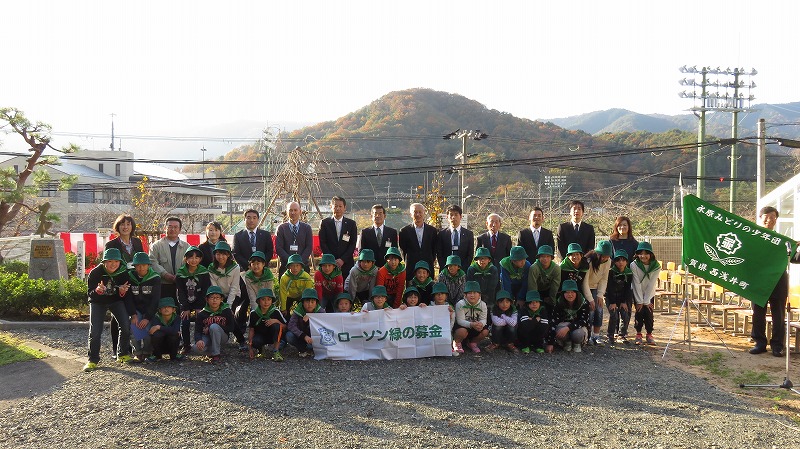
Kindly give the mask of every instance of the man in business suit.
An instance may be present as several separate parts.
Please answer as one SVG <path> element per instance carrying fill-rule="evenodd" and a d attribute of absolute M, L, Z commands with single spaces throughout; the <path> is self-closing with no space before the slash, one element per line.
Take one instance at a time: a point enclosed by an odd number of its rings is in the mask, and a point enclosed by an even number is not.
<path fill-rule="evenodd" d="M 274 254 L 274 248 L 271 234 L 268 231 L 258 228 L 259 220 L 259 212 L 253 209 L 244 212 L 245 224 L 245 229 L 241 230 L 234 235 L 232 253 L 242 272 L 249 270 L 249 259 L 253 252 L 258 251 L 262 251 L 270 261 Z M 268 259 L 267 264 L 270 264 Z"/>
<path fill-rule="evenodd" d="M 456 255 L 460 257 L 462 269 L 466 272 L 473 259 L 474 253 L 474 234 L 469 230 L 461 226 L 462 216 L 463 215 L 461 207 L 457 205 L 450 205 L 447 210 L 448 219 L 450 227 L 439 231 L 437 239 L 437 257 L 440 270 L 445 268 L 447 256 Z"/>
<path fill-rule="evenodd" d="M 398 247 L 398 234 L 397 230 L 384 225 L 386 213 L 384 208 L 381 204 L 377 204 L 371 207 L 371 213 L 373 225 L 367 228 L 362 229 L 359 240 L 359 248 L 372 250 L 375 257 L 375 266 L 381 268 L 385 263 L 385 254 L 389 247 Z"/>
<path fill-rule="evenodd" d="M 354 220 L 344 217 L 346 209 L 346 199 L 335 195 L 331 200 L 331 208 L 334 216 L 326 218 L 321 221 L 319 232 L 319 238 L 321 250 L 325 254 L 331 254 L 335 257 L 337 266 L 341 269 L 343 278 L 346 278 L 354 264 L 354 254 L 358 232 L 357 226 Z"/>
<path fill-rule="evenodd" d="M 289 202 L 286 207 L 286 214 L 289 221 L 281 224 L 276 230 L 276 237 L 275 248 L 280 261 L 279 274 L 279 278 L 287 269 L 287 262 L 290 255 L 299 254 L 308 271 L 310 268 L 309 259 L 312 253 L 313 247 L 313 232 L 310 225 L 300 221 L 302 211 L 298 202 Z"/>
<path fill-rule="evenodd" d="M 409 282 L 414 276 L 414 268 L 417 262 L 424 261 L 433 269 L 436 254 L 437 236 L 437 231 L 435 227 L 425 223 L 426 209 L 421 203 L 413 203 L 410 207 L 410 214 L 413 222 L 403 227 L 399 233 L 399 246 L 404 256 L 404 260 L 406 265 L 406 278 Z"/>
<path fill-rule="evenodd" d="M 584 210 L 584 203 L 578 200 L 574 200 L 570 202 L 570 211 L 571 221 L 560 224 L 557 233 L 557 245 L 560 257 L 563 261 L 567 254 L 567 248 L 570 243 L 577 243 L 582 247 L 584 254 L 595 247 L 595 232 L 593 226 L 583 222 Z"/>
<path fill-rule="evenodd" d="M 551 230 L 546 229 L 542 227 L 544 218 L 543 211 L 539 206 L 534 207 L 529 216 L 530 226 L 519 231 L 517 238 L 517 245 L 522 246 L 526 251 L 528 261 L 532 264 L 537 260 L 538 249 L 543 245 L 548 245 L 555 248 L 554 236 Z"/>
<path fill-rule="evenodd" d="M 500 269 L 500 261 L 505 257 L 510 255 L 512 245 L 511 236 L 500 231 L 502 224 L 502 218 L 497 214 L 493 213 L 488 215 L 486 220 L 487 226 L 487 232 L 480 235 L 477 239 L 477 247 L 485 247 L 489 249 L 492 256 L 492 261 L 499 273 Z"/>

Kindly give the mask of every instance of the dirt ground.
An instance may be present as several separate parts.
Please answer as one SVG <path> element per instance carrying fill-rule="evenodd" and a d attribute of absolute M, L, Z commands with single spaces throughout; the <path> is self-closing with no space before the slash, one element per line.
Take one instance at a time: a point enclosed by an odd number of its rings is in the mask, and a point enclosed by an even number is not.
<path fill-rule="evenodd" d="M 712 328 L 691 323 L 691 341 L 687 338 L 684 316 L 666 315 L 656 312 L 654 332 L 658 345 L 649 349 L 654 360 L 663 360 L 670 365 L 691 373 L 705 379 L 711 384 L 721 389 L 744 398 L 764 410 L 785 415 L 800 426 L 800 395 L 786 388 L 766 388 L 749 387 L 741 388 L 739 384 L 752 385 L 782 385 L 786 376 L 786 357 L 773 357 L 771 351 L 757 355 L 752 355 L 747 352 L 753 345 L 748 335 L 727 331 L 723 332 L 719 326 Z M 800 391 L 800 353 L 791 352 L 788 377 L 794 384 L 794 388 Z M 695 320 L 697 314 L 694 310 L 690 317 Z M 793 346 L 793 337 L 790 342 Z"/>

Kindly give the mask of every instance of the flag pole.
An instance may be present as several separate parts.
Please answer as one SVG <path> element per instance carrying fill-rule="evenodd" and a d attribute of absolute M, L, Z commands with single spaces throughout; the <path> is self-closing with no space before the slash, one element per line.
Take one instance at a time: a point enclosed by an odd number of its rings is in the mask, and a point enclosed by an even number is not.
<path fill-rule="evenodd" d="M 685 328 L 684 329 L 684 342 L 691 351 L 691 321 L 689 315 L 689 309 L 687 291 L 688 281 L 687 276 L 689 272 L 688 268 L 685 264 L 683 247 L 682 243 L 681 250 L 681 266 L 683 266 L 683 273 L 681 281 L 682 297 L 683 298 L 680 310 L 673 327 L 673 331 L 662 355 L 662 360 L 665 358 L 674 335 L 677 325 L 681 318 L 681 314 L 683 314 Z M 698 304 L 695 304 L 699 317 L 704 317 L 705 322 L 714 333 L 718 339 L 729 353 L 734 357 L 735 356 L 711 323 L 710 317 L 703 314 Z M 683 207 L 683 198 L 685 195 L 684 190 L 682 185 L 680 185 L 681 205 L 681 215 L 682 223 L 685 223 L 685 207 Z M 698 325 L 700 324 L 698 319 Z"/>
<path fill-rule="evenodd" d="M 800 390 L 794 388 L 794 385 L 789 376 L 790 362 L 790 355 L 791 349 L 789 344 L 790 342 L 790 335 L 791 329 L 790 324 L 791 302 L 790 296 L 787 296 L 785 307 L 785 313 L 786 317 L 784 343 L 785 341 L 785 376 L 783 382 L 780 384 L 739 384 L 740 388 L 782 388 L 800 395 Z M 789 278 L 790 275 L 787 271 L 787 284 L 791 285 Z M 792 261 L 792 256 L 789 254 L 787 264 Z M 797 254 L 794 258 L 798 258 Z M 800 348 L 796 348 L 796 350 L 800 350 Z"/>

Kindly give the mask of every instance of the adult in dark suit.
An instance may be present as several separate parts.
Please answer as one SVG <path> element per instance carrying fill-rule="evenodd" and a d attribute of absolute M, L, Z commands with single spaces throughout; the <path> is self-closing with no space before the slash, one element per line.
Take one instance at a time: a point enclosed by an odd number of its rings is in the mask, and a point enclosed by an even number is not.
<path fill-rule="evenodd" d="M 341 269 L 343 277 L 346 278 L 354 264 L 354 254 L 358 232 L 357 226 L 354 220 L 344 217 L 346 209 L 346 200 L 338 196 L 334 196 L 331 201 L 331 208 L 334 216 L 326 218 L 321 221 L 319 232 L 319 238 L 321 250 L 325 254 L 331 254 L 335 257 L 337 266 Z"/>
<path fill-rule="evenodd" d="M 426 209 L 422 204 L 415 203 L 410 206 L 410 214 L 413 220 L 412 224 L 407 225 L 402 228 L 399 233 L 399 246 L 404 256 L 404 261 L 406 265 L 406 278 L 408 282 L 414 277 L 414 267 L 418 261 L 425 261 L 432 268 L 436 257 L 437 231 L 435 227 L 425 223 Z"/>
<path fill-rule="evenodd" d="M 570 209 L 571 221 L 559 225 L 557 236 L 557 245 L 560 257 L 563 261 L 567 254 L 567 247 L 572 243 L 578 243 L 584 252 L 584 254 L 595 248 L 595 232 L 593 226 L 583 222 L 584 210 L 584 204 L 578 200 L 573 200 L 570 204 Z"/>
<path fill-rule="evenodd" d="M 526 249 L 527 259 L 532 265 L 537 259 L 538 249 L 543 245 L 548 245 L 554 248 L 555 246 L 554 236 L 551 230 L 542 227 L 543 219 L 543 210 L 538 206 L 533 208 L 529 216 L 530 226 L 519 231 L 517 238 L 517 245 Z"/>
<path fill-rule="evenodd" d="M 244 214 L 246 228 L 236 233 L 233 240 L 233 255 L 242 272 L 249 270 L 249 259 L 254 251 L 262 251 L 270 261 L 274 254 L 274 248 L 271 234 L 268 231 L 258 228 L 259 220 L 259 214 L 257 210 L 249 209 Z"/>
<path fill-rule="evenodd" d="M 497 214 L 494 213 L 487 216 L 487 232 L 480 235 L 477 239 L 477 247 L 485 247 L 489 249 L 492 256 L 492 261 L 499 273 L 500 269 L 500 261 L 504 258 L 510 255 L 512 245 L 511 236 L 500 231 L 502 224 L 502 218 Z"/>
<path fill-rule="evenodd" d="M 298 202 L 291 202 L 287 204 L 286 213 L 289 221 L 278 226 L 276 230 L 276 236 L 275 249 L 280 261 L 279 272 L 279 278 L 287 269 L 287 262 L 289 257 L 293 254 L 299 254 L 308 272 L 310 266 L 309 261 L 313 248 L 313 230 L 309 224 L 300 221 L 302 211 Z"/>
<path fill-rule="evenodd" d="M 451 255 L 458 255 L 461 261 L 462 269 L 466 272 L 473 259 L 475 246 L 474 241 L 474 234 L 469 230 L 461 226 L 462 216 L 463 215 L 461 207 L 457 205 L 452 205 L 447 208 L 448 219 L 450 227 L 439 231 L 437 239 L 437 257 L 440 271 L 445 268 L 447 257 Z"/>
<path fill-rule="evenodd" d="M 398 231 L 385 225 L 385 208 L 381 205 L 377 204 L 372 207 L 371 212 L 373 225 L 367 228 L 362 229 L 359 239 L 358 249 L 369 249 L 373 251 L 375 258 L 375 266 L 381 268 L 385 263 L 385 254 L 389 247 L 398 247 Z"/>

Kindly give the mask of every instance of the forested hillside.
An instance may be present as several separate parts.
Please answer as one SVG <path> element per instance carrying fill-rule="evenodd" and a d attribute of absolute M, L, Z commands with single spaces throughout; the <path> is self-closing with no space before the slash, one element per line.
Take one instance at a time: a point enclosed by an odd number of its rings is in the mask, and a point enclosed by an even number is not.
<path fill-rule="evenodd" d="M 321 178 L 319 197 L 328 197 L 333 194 L 344 194 L 358 207 L 367 207 L 375 201 L 406 201 L 419 193 L 417 187 L 430 188 L 437 173 L 442 181 L 442 193 L 449 199 L 457 199 L 460 162 L 455 157 L 461 150 L 461 140 L 445 140 L 442 136 L 457 130 L 480 130 L 490 137 L 478 141 L 467 140 L 468 162 L 466 176 L 467 193 L 481 198 L 514 197 L 534 203 L 555 196 L 630 195 L 647 196 L 651 201 L 669 200 L 681 173 L 685 184 L 693 184 L 696 171 L 696 133 L 674 130 L 661 133 L 637 132 L 606 133 L 594 136 L 581 131 L 563 129 L 553 124 L 519 118 L 507 113 L 487 108 L 478 102 L 459 95 L 427 89 L 410 89 L 390 93 L 362 108 L 341 118 L 300 129 L 283 136 L 271 156 L 269 169 L 272 174 L 282 163 L 281 155 L 298 146 L 321 159 L 312 168 Z M 216 169 L 219 176 L 229 178 L 250 177 L 254 182 L 242 184 L 242 188 L 258 189 L 264 172 L 264 151 L 253 145 L 238 148 L 225 155 L 224 160 L 252 161 L 246 165 L 223 165 Z M 717 179 L 729 177 L 729 148 L 712 145 L 707 148 L 707 187 L 713 189 L 728 186 Z M 755 180 L 754 146 L 740 146 L 739 178 Z M 565 175 L 565 184 L 549 191 L 546 176 Z M 768 169 L 777 179 L 787 175 L 776 161 L 768 161 Z"/>

